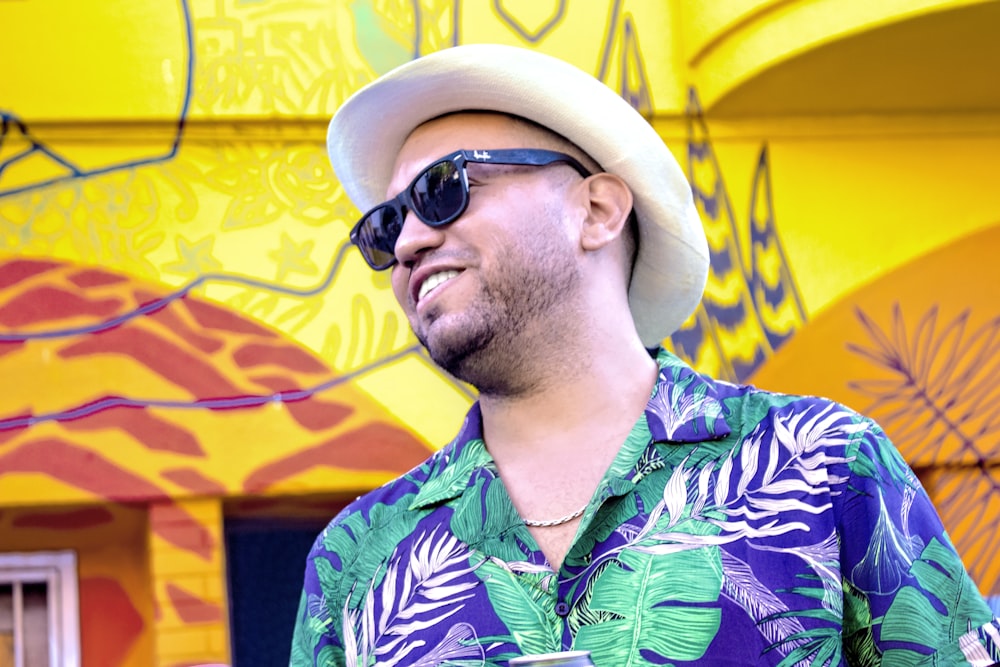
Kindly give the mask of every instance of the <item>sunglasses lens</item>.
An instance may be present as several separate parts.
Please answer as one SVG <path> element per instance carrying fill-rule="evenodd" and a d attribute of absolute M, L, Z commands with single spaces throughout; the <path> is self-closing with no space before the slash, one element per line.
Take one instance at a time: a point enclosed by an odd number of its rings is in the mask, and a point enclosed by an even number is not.
<path fill-rule="evenodd" d="M 459 169 L 455 163 L 449 160 L 444 160 L 428 167 L 414 184 L 410 193 L 414 210 L 425 223 L 432 225 L 449 222 L 460 214 L 467 204 L 467 192 Z"/>
<path fill-rule="evenodd" d="M 355 241 L 368 263 L 375 269 L 388 268 L 395 260 L 395 245 L 401 231 L 403 220 L 396 208 L 389 205 L 383 205 L 369 212 L 363 221 L 358 226 Z"/>

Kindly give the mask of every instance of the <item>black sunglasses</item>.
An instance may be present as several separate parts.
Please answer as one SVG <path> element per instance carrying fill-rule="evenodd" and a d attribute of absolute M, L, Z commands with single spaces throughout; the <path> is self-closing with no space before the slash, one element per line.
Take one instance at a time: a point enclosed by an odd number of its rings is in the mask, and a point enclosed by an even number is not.
<path fill-rule="evenodd" d="M 375 270 L 384 270 L 396 263 L 395 246 L 402 229 L 407 211 L 412 210 L 422 222 L 432 227 L 439 227 L 453 222 L 465 211 L 469 203 L 469 187 L 466 163 L 476 163 L 533 166 L 545 166 L 559 162 L 567 164 L 585 178 L 592 175 L 578 160 L 564 153 L 539 149 L 502 149 L 498 150 L 460 150 L 436 161 L 419 173 L 399 195 L 376 206 L 363 215 L 350 233 L 350 239 L 360 250 L 367 263 Z"/>

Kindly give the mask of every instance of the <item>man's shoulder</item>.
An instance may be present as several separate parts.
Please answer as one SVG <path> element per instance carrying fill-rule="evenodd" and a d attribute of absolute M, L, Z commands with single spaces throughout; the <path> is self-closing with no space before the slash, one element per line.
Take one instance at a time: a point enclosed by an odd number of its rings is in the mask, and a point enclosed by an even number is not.
<path fill-rule="evenodd" d="M 757 428 L 769 427 L 777 423 L 801 422 L 812 423 L 812 418 L 821 415 L 835 416 L 839 419 L 881 430 L 873 420 L 851 407 L 830 398 L 815 395 L 787 393 L 761 388 L 751 384 L 736 384 L 721 380 L 710 380 L 714 386 L 719 400 L 726 408 L 727 420 L 734 431 L 746 434 Z"/>
<path fill-rule="evenodd" d="M 763 388 L 753 384 L 739 384 L 717 379 L 710 380 L 714 385 L 721 399 L 741 401 L 751 404 L 767 405 L 780 407 L 793 406 L 823 406 L 836 405 L 846 409 L 850 409 L 829 398 L 812 394 L 798 393 L 788 393 L 767 388 Z"/>
<path fill-rule="evenodd" d="M 346 505 L 330 523 L 330 526 L 341 524 L 353 516 L 364 515 L 368 528 L 378 528 L 399 514 L 409 510 L 414 499 L 427 483 L 439 476 L 448 465 L 454 442 L 445 447 L 436 451 L 410 470 L 376 488 L 362 494 Z"/>

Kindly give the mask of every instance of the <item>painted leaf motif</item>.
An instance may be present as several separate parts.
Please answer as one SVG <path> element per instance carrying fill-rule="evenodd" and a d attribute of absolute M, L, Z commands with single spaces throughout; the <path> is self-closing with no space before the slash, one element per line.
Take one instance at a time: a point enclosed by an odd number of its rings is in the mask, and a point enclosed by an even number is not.
<path fill-rule="evenodd" d="M 718 548 L 706 547 L 660 557 L 633 551 L 624 551 L 619 557 L 620 566 L 608 566 L 593 583 L 592 609 L 614 613 L 623 619 L 579 628 L 575 645 L 591 650 L 595 663 L 609 665 L 645 665 L 662 664 L 669 660 L 688 661 L 700 659 L 718 631 L 721 619 L 721 609 L 718 604 L 722 583 L 722 568 Z"/>
<path fill-rule="evenodd" d="M 850 383 L 851 388 L 872 399 L 864 410 L 882 425 L 908 461 L 923 466 L 960 460 L 971 465 L 963 474 L 949 473 L 946 485 L 939 488 L 935 498 L 942 517 L 959 552 L 967 559 L 966 566 L 983 590 L 997 590 L 1000 574 L 991 564 L 1000 550 L 1000 514 L 994 509 L 1000 501 L 1000 488 L 993 468 L 975 466 L 994 459 L 1000 451 L 1000 353 L 1000 316 L 995 315 L 995 304 L 981 303 L 952 317 L 945 317 L 950 307 L 934 305 L 926 311 L 904 315 L 902 306 L 896 303 L 889 317 L 857 311 L 858 318 L 866 331 L 868 340 L 847 348 L 872 364 L 870 378 Z M 970 511 L 982 514 L 969 517 Z"/>

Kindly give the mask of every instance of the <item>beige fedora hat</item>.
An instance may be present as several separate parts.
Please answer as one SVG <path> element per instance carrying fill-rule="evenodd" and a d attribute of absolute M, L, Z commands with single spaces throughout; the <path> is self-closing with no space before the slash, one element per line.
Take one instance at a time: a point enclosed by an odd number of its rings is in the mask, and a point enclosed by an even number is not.
<path fill-rule="evenodd" d="M 615 92 L 589 74 L 557 58 L 526 49 L 502 45 L 476 44 L 453 47 L 424 56 L 394 69 L 358 91 L 338 109 L 328 128 L 327 148 L 335 173 L 355 205 L 363 212 L 384 200 L 396 157 L 409 133 L 424 122 L 446 113 L 465 110 L 491 110 L 525 117 L 566 137 L 597 161 L 605 171 L 621 176 L 632 190 L 639 227 L 638 252 L 629 291 L 630 307 L 639 337 L 650 348 L 677 330 L 700 302 L 710 265 L 707 240 L 693 200 L 690 185 L 674 157 L 647 121 Z"/>

